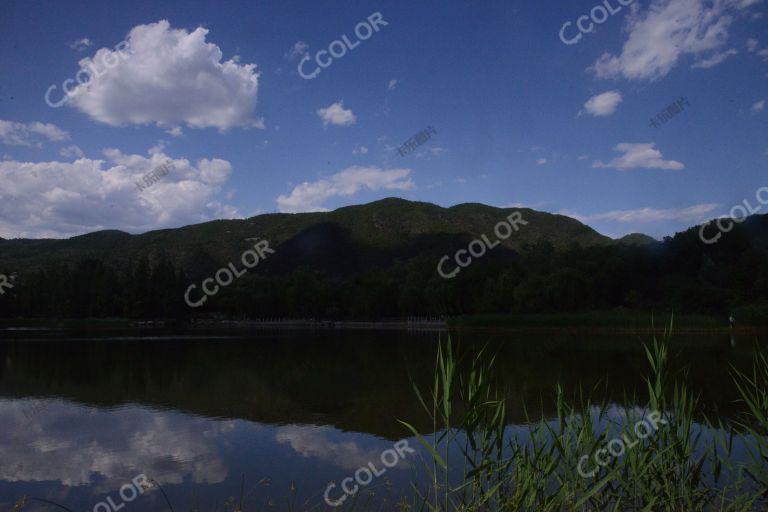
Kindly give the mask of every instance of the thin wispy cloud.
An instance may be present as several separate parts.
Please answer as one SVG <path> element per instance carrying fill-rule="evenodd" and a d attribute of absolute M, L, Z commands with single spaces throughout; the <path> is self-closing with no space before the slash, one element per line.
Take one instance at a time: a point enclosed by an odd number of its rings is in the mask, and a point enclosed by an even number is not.
<path fill-rule="evenodd" d="M 298 57 L 302 56 L 306 54 L 309 47 L 309 45 L 302 41 L 297 41 L 285 55 L 286 59 L 292 60 Z"/>
<path fill-rule="evenodd" d="M 383 169 L 374 166 L 368 167 L 353 166 L 343 170 L 331 176 L 312 182 L 305 182 L 295 187 L 289 195 L 280 195 L 276 201 L 280 212 L 291 213 L 325 211 L 329 210 L 323 205 L 330 199 L 336 197 L 351 197 L 363 190 L 375 191 L 380 190 L 397 190 L 402 191 L 415 189 L 415 184 L 410 176 L 412 170 L 403 168 L 395 169 Z"/>
<path fill-rule="evenodd" d="M 707 219 L 708 214 L 718 208 L 720 204 L 712 203 L 703 203 L 684 208 L 658 209 L 648 207 L 644 208 L 624 210 L 613 210 L 601 213 L 583 214 L 569 210 L 560 210 L 558 213 L 572 217 L 582 222 L 609 221 L 624 223 L 645 223 L 667 221 L 699 222 Z"/>
<path fill-rule="evenodd" d="M 79 52 L 85 50 L 94 44 L 87 38 L 83 38 L 78 40 L 71 43 L 70 48 Z"/>
<path fill-rule="evenodd" d="M 57 142 L 67 140 L 71 137 L 68 132 L 51 123 L 32 122 L 28 123 L 24 123 L 4 120 L 0 120 L 0 142 L 7 145 L 18 146 L 31 146 L 42 147 L 43 143 L 42 139 Z"/>
<path fill-rule="evenodd" d="M 655 80 L 665 76 L 687 56 L 694 57 L 700 67 L 713 67 L 732 54 L 721 49 L 727 43 L 732 25 L 739 16 L 757 2 L 749 0 L 722 0 L 714 2 L 703 0 L 653 0 L 646 9 L 640 9 L 637 3 L 632 5 L 632 13 L 628 16 L 627 37 L 620 54 L 605 53 L 589 68 L 598 78 L 607 79 L 622 77 L 631 80 Z"/>
<path fill-rule="evenodd" d="M 715 66 L 721 63 L 729 57 L 738 54 L 738 50 L 734 49 L 729 49 L 729 50 L 713 54 L 711 57 L 698 60 L 692 65 L 692 68 L 698 68 L 707 69 Z"/>

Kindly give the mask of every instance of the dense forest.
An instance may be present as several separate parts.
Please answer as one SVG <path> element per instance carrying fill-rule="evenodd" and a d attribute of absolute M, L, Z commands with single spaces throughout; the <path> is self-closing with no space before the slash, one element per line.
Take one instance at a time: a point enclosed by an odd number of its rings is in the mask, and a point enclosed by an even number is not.
<path fill-rule="evenodd" d="M 212 275 L 228 261 L 238 261 L 240 249 L 215 258 L 198 247 L 190 260 L 183 260 L 162 245 L 152 244 L 123 259 L 83 254 L 39 261 L 19 272 L 0 257 L 0 273 L 14 276 L 13 287 L 0 296 L 0 315 L 7 317 L 121 317 L 143 319 L 206 317 L 256 318 L 383 319 L 415 315 L 428 316 L 491 313 L 552 313 L 625 308 L 633 310 L 670 310 L 687 313 L 722 314 L 739 307 L 757 314 L 768 301 L 768 216 L 753 216 L 711 245 L 701 243 L 698 226 L 658 242 L 633 243 L 554 239 L 530 236 L 537 226 L 530 226 L 527 239 L 491 251 L 451 279 L 441 279 L 435 268 L 440 257 L 465 247 L 474 234 L 428 232 L 403 242 L 408 250 L 391 246 L 374 248 L 336 237 L 343 228 L 314 224 L 274 245 L 276 254 L 223 289 L 199 308 L 188 308 L 183 297 L 188 286 Z M 306 240 L 315 241 L 308 250 Z"/>

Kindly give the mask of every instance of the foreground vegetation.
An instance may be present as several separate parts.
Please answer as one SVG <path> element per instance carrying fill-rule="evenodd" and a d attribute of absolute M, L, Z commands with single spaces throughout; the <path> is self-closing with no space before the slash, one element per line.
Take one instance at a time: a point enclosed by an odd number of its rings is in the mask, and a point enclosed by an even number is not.
<path fill-rule="evenodd" d="M 510 434 L 503 391 L 494 384 L 495 360 L 482 352 L 467 359 L 458 356 L 450 342 L 438 352 L 434 382 L 427 396 L 416 390 L 426 411 L 433 417 L 435 434 L 427 438 L 405 423 L 431 457 L 424 467 L 431 485 L 417 489 L 417 496 L 408 504 L 408 510 L 453 511 L 716 511 L 756 511 L 768 508 L 768 361 L 766 353 L 756 350 L 753 369 L 749 374 L 732 370 L 745 410 L 740 420 L 728 425 L 698 419 L 696 396 L 685 385 L 685 374 L 671 374 L 666 332 L 663 341 L 645 347 L 651 371 L 646 379 L 649 399 L 643 404 L 621 408 L 623 418 L 611 422 L 613 410 L 608 404 L 594 404 L 584 395 L 568 400 L 561 389 L 557 388 L 557 417 L 532 423 L 523 439 Z M 655 414 L 662 419 L 655 430 L 638 429 L 637 425 Z M 462 454 L 459 461 L 448 459 L 456 450 Z M 742 445 L 744 452 L 735 457 L 735 446 Z M 624 404 L 638 404 L 637 400 L 626 398 Z"/>

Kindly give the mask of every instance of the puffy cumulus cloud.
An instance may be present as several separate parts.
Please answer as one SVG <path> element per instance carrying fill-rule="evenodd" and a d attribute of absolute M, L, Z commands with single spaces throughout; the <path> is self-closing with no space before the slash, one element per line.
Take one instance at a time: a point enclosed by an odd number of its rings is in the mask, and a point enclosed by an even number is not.
<path fill-rule="evenodd" d="M 595 117 L 602 116 L 607 116 L 613 114 L 622 100 L 622 94 L 618 91 L 614 90 L 612 91 L 608 91 L 591 97 L 584 105 L 587 112 L 588 113 Z"/>
<path fill-rule="evenodd" d="M 699 61 L 698 67 L 710 67 L 725 60 L 732 52 L 715 53 L 727 42 L 730 28 L 736 16 L 757 2 L 749 0 L 719 0 L 712 2 L 705 0 L 653 0 L 648 9 L 642 12 L 636 3 L 632 5 L 632 12 L 628 17 L 628 37 L 619 55 L 603 54 L 590 68 L 600 78 L 611 78 L 622 77 L 632 80 L 655 80 L 668 74 L 678 63 L 683 55 L 692 55 Z"/>
<path fill-rule="evenodd" d="M 352 154 L 355 155 L 363 154 L 363 155 L 368 153 L 368 151 L 369 151 L 367 147 L 362 145 L 358 147 L 353 149 Z"/>
<path fill-rule="evenodd" d="M 415 184 L 410 177 L 411 169 L 396 169 L 384 170 L 377 167 L 366 167 L 354 166 L 343 170 L 329 177 L 313 182 L 305 182 L 295 187 L 290 195 L 281 195 L 276 199 L 280 212 L 293 213 L 320 211 L 328 211 L 322 205 L 327 200 L 333 197 L 346 197 L 351 196 L 364 189 L 375 191 L 380 189 L 389 190 L 411 190 L 415 188 Z"/>
<path fill-rule="evenodd" d="M 41 138 L 56 142 L 70 139 L 69 133 L 59 128 L 53 124 L 40 122 L 22 123 L 10 121 L 0 120 L 0 142 L 8 145 L 31 146 L 42 147 Z"/>
<path fill-rule="evenodd" d="M 340 126 L 350 126 L 356 123 L 356 118 L 351 109 L 343 109 L 343 101 L 336 102 L 328 107 L 317 110 L 317 115 L 322 119 L 324 127 L 330 124 Z"/>
<path fill-rule="evenodd" d="M 624 154 L 619 157 L 617 157 L 607 163 L 598 160 L 593 163 L 594 168 L 632 169 L 637 168 L 677 170 L 685 168 L 684 164 L 680 162 L 672 160 L 664 160 L 660 151 L 655 147 L 655 143 L 621 143 L 615 146 L 614 150 Z"/>
<path fill-rule="evenodd" d="M 572 217 L 582 222 L 599 221 L 611 221 L 627 223 L 643 223 L 674 220 L 677 221 L 700 221 L 705 220 L 707 215 L 718 207 L 719 205 L 715 203 L 708 203 L 704 204 L 699 204 L 684 208 L 670 209 L 664 209 L 644 208 L 629 210 L 614 210 L 606 212 L 584 215 L 579 214 L 568 210 L 562 210 L 558 213 Z"/>
<path fill-rule="evenodd" d="M 77 405 L 61 400 L 46 399 L 37 401 L 0 400 L 0 421 L 4 426 L 4 434 L 0 440 L 0 479 L 9 482 L 57 482 L 66 487 L 93 485 L 106 490 L 117 489 L 142 472 L 163 484 L 176 484 L 191 480 L 199 484 L 213 484 L 223 482 L 227 475 L 226 465 L 216 443 L 232 429 L 231 422 L 213 422 L 193 419 L 181 414 L 154 411 L 134 406 L 107 411 Z"/>
<path fill-rule="evenodd" d="M 213 200 L 232 172 L 229 161 L 218 159 L 202 159 L 194 163 L 184 159 L 172 159 L 163 153 L 162 146 L 151 149 L 148 156 L 124 154 L 116 149 L 104 150 L 106 160 L 80 158 L 74 161 L 20 162 L 12 160 L 0 161 L 0 237 L 7 238 L 67 237 L 104 229 L 118 229 L 130 232 L 143 232 L 149 230 L 202 222 L 216 218 L 233 218 L 240 217 L 234 208 Z M 170 159 L 175 168 L 157 182 L 140 192 L 136 184 L 147 173 Z"/>
<path fill-rule="evenodd" d="M 154 124 L 169 129 L 184 125 L 194 128 L 214 127 L 223 130 L 238 126 L 263 126 L 262 121 L 254 116 L 257 97 L 259 75 L 254 64 L 239 64 L 236 57 L 222 62 L 222 51 L 217 45 L 206 41 L 208 30 L 200 27 L 191 32 L 184 29 L 172 29 L 168 21 L 164 20 L 155 23 L 136 26 L 129 33 L 126 39 L 129 49 L 127 56 L 106 48 L 99 49 L 95 55 L 79 62 L 81 69 L 95 69 L 97 76 L 91 82 L 79 85 L 73 90 L 68 103 L 96 120 L 113 126 Z"/>

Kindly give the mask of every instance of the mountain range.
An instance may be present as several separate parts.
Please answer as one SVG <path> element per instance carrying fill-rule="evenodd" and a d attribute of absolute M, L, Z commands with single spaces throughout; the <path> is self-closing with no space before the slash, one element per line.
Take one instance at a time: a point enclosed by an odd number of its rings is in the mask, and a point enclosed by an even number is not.
<path fill-rule="evenodd" d="M 13 277 L 14 289 L 0 297 L 0 316 L 16 316 L 168 318 L 210 314 L 241 318 L 282 316 L 345 319 L 375 319 L 419 315 L 445 315 L 491 313 L 544 313 L 617 308 L 666 309 L 719 314 L 737 307 L 757 307 L 768 300 L 768 216 L 751 216 L 712 245 L 701 242 L 697 226 L 660 241 L 639 233 L 612 240 L 570 217 L 521 208 L 498 208 L 470 202 L 447 208 L 428 203 L 389 198 L 366 204 L 341 208 L 328 212 L 293 214 L 266 214 L 240 220 L 221 220 L 134 235 L 111 229 L 62 240 L 0 240 L 0 272 Z M 242 269 L 241 256 L 260 239 L 275 252 L 216 293 L 203 307 L 191 308 L 184 301 L 184 292 L 231 263 Z M 467 259 L 467 250 L 474 240 L 485 240 L 481 256 L 473 256 L 468 267 L 457 267 L 457 253 Z M 499 241 L 495 227 L 509 217 L 522 219 L 517 231 Z M 452 273 L 448 280 L 436 270 L 441 260 Z"/>

